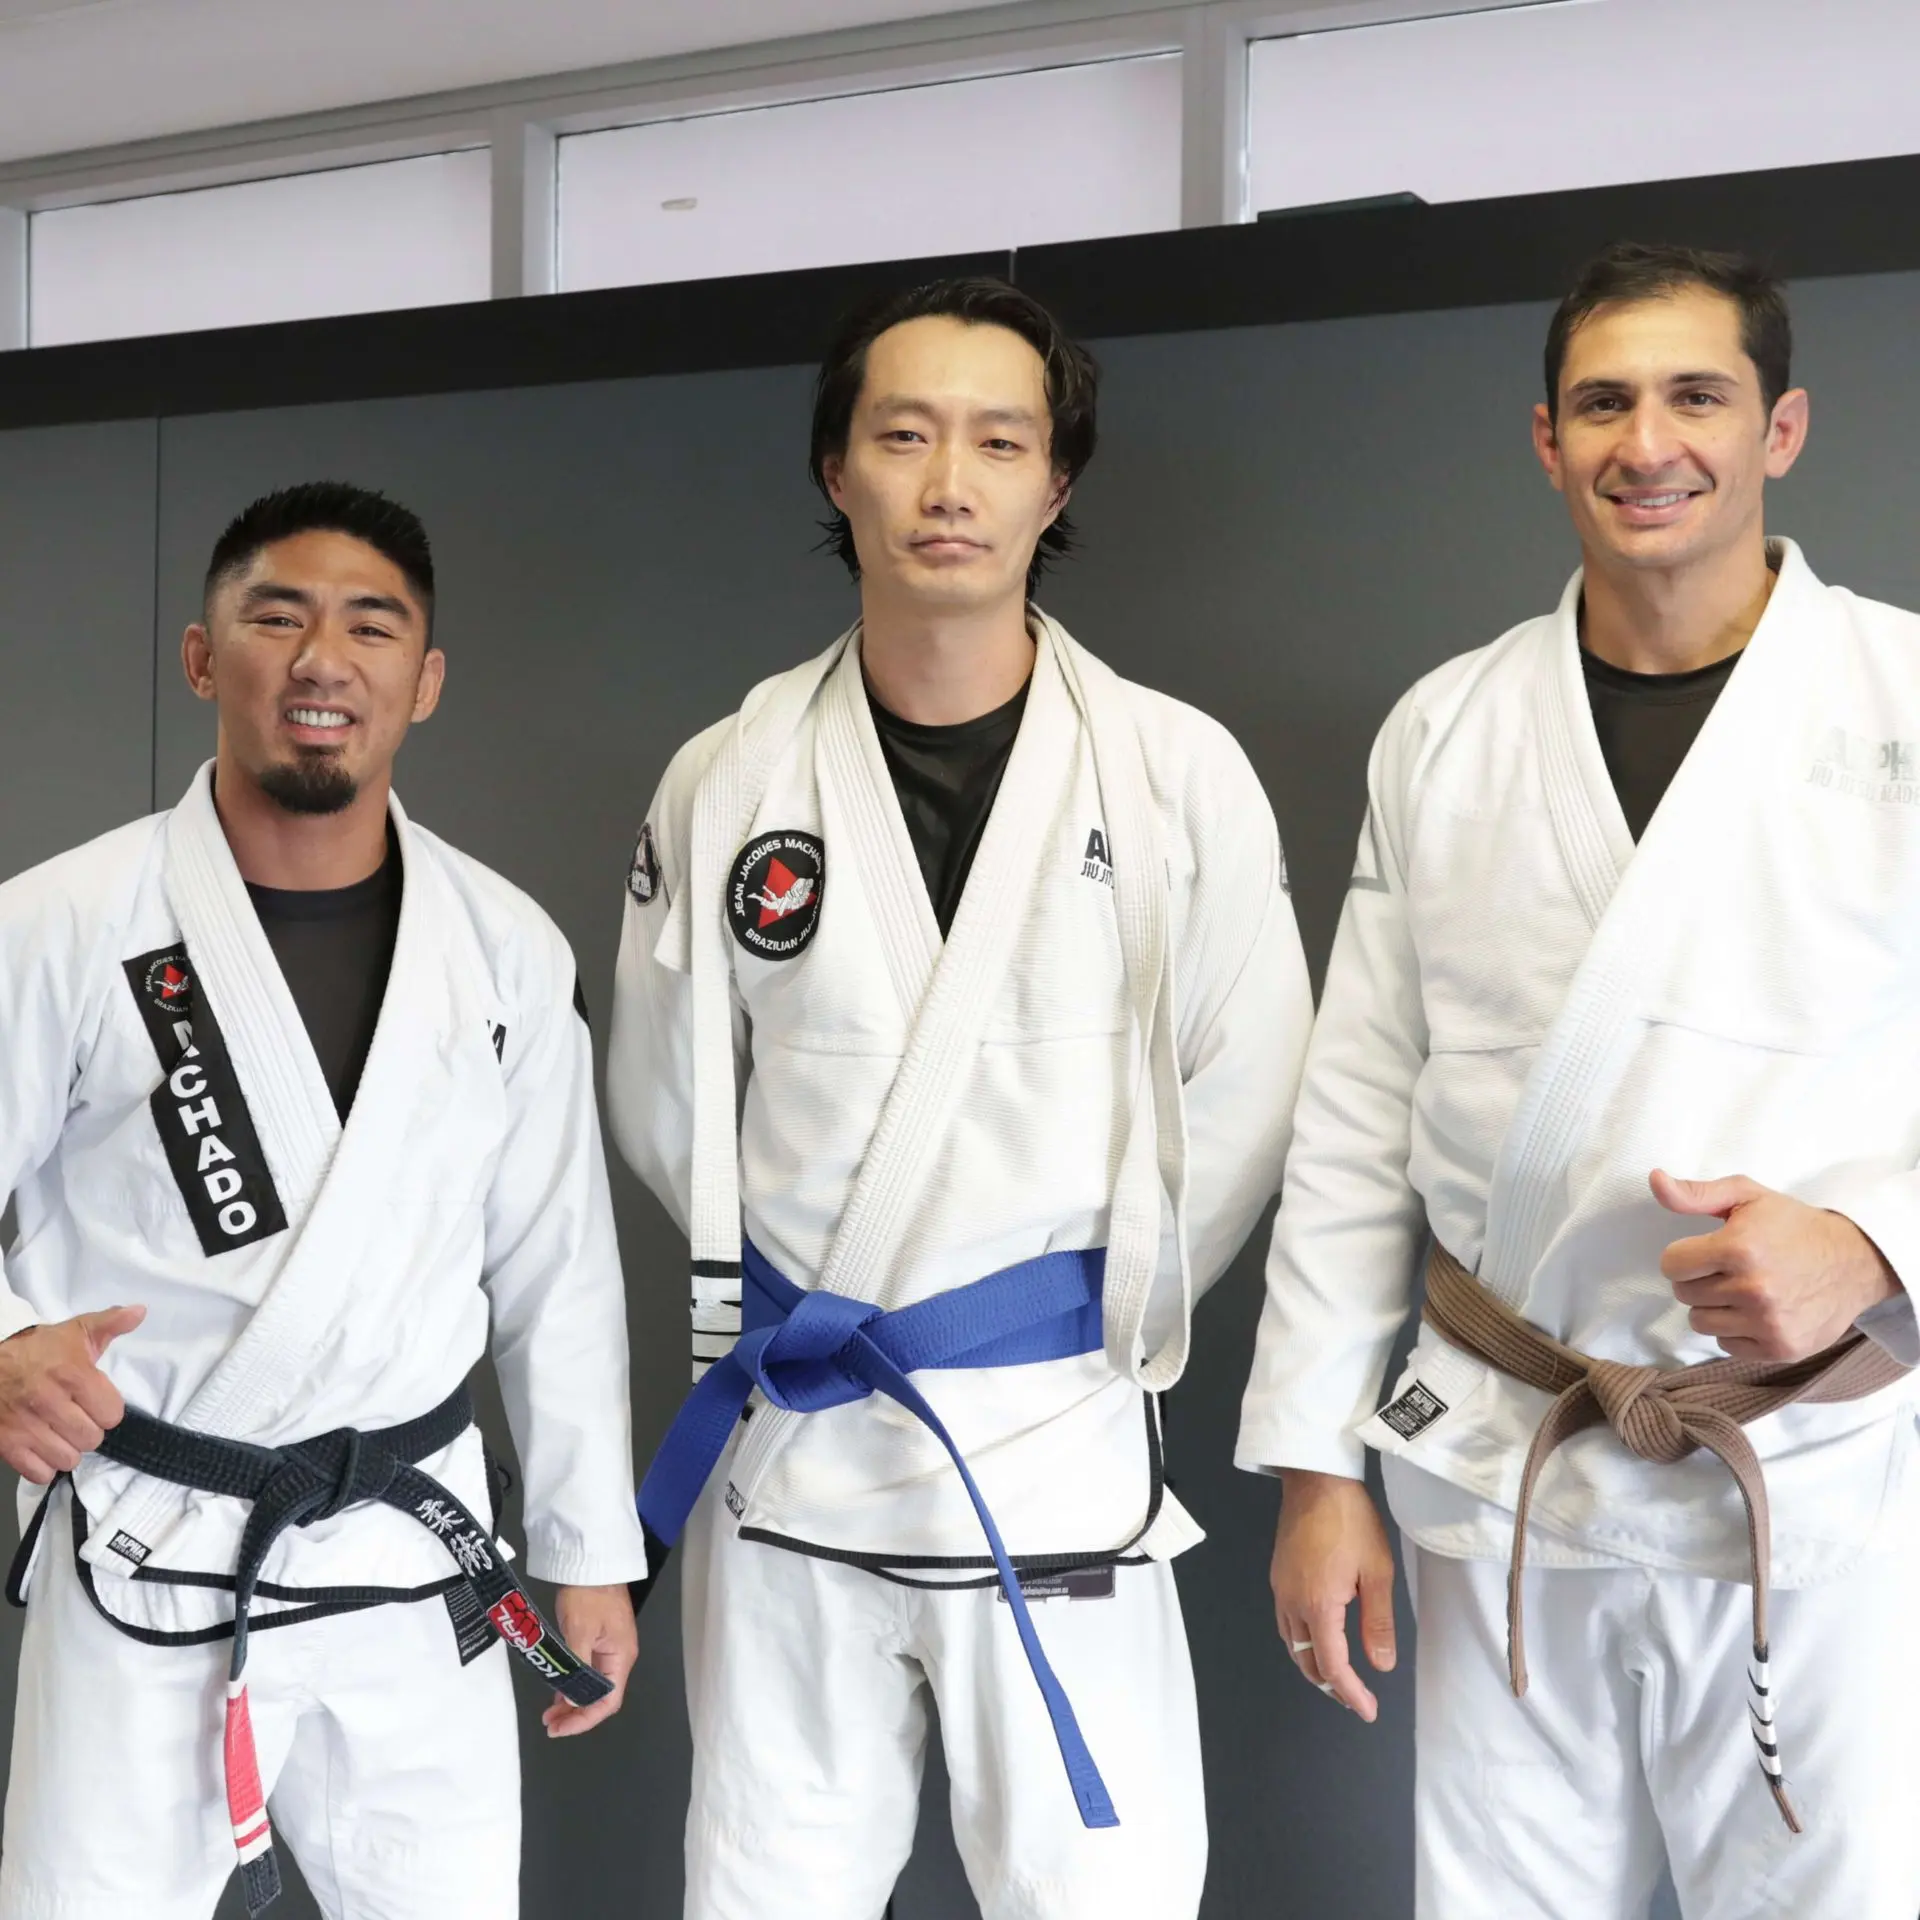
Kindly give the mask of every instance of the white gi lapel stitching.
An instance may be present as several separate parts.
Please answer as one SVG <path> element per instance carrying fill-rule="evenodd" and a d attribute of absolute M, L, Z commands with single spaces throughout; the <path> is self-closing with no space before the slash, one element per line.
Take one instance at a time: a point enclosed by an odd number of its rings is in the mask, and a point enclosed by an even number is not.
<path fill-rule="evenodd" d="M 1658 958 L 1646 941 L 1677 938 L 1674 918 L 1660 919 L 1656 904 L 1674 897 L 1665 872 L 1683 850 L 1679 835 L 1685 829 L 1697 845 L 1700 810 L 1711 819 L 1719 761 L 1731 753 L 1751 753 L 1764 731 L 1753 723 L 1775 691 L 1771 681 L 1793 658 L 1794 640 L 1781 629 L 1810 615 L 1809 592 L 1821 589 L 1791 542 L 1777 542 L 1780 579 L 1744 656 L 1721 694 L 1608 903 L 1560 1013 L 1536 1057 L 1499 1152 L 1489 1190 L 1487 1228 L 1478 1277 L 1507 1305 L 1523 1311 L 1534 1272 L 1551 1238 L 1542 1228 L 1561 1182 L 1576 1133 L 1585 1125 L 1610 1057 L 1618 1056 L 1628 1036 L 1625 1021 Z M 1548 624 L 1536 644 L 1551 646 L 1555 630 Z"/>

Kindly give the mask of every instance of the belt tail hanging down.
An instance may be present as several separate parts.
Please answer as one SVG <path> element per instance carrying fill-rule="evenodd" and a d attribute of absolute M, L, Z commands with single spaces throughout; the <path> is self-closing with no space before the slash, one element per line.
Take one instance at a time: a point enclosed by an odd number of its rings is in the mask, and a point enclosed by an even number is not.
<path fill-rule="evenodd" d="M 267 1554 L 282 1532 L 332 1516 L 350 1505 L 376 1501 L 407 1514 L 441 1540 L 500 1639 L 547 1684 L 575 1705 L 590 1705 L 611 1691 L 611 1682 L 576 1655 L 545 1621 L 501 1555 L 491 1533 L 448 1489 L 412 1463 L 441 1449 L 472 1423 L 471 1406 L 463 1387 L 438 1409 L 406 1427 L 368 1433 L 345 1429 L 286 1447 L 267 1448 L 193 1432 L 130 1410 L 98 1450 L 106 1456 L 159 1479 L 252 1502 L 235 1563 L 235 1611 L 222 1744 L 227 1797 L 248 1913 L 257 1916 L 283 1890 L 256 1752 L 245 1672 L 252 1604 Z"/>
<path fill-rule="evenodd" d="M 670 1546 L 676 1541 L 756 1386 L 773 1406 L 804 1413 L 825 1410 L 880 1392 L 915 1415 L 946 1448 L 978 1517 L 1028 1662 L 1046 1707 L 1081 1818 L 1089 1828 L 1118 1825 L 1117 1814 L 1064 1691 L 1042 1648 L 1016 1571 L 985 1501 L 951 1434 L 907 1376 L 917 1370 L 1026 1364 L 1098 1351 L 1102 1345 L 1099 1298 L 1105 1258 L 1101 1249 L 1046 1254 L 892 1313 L 844 1296 L 799 1288 L 779 1274 L 750 1243 L 743 1248 L 743 1305 L 746 1328 L 732 1352 L 712 1366 L 684 1403 L 646 1475 L 638 1499 L 644 1525 Z"/>

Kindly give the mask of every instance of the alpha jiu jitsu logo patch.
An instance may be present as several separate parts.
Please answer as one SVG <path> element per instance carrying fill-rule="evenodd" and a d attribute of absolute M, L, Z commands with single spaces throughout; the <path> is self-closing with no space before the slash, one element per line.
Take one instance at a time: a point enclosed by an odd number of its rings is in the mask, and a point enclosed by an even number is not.
<path fill-rule="evenodd" d="M 627 884 L 630 895 L 637 904 L 645 906 L 664 893 L 663 880 L 653 830 L 649 821 L 640 830 L 630 864 Z"/>
<path fill-rule="evenodd" d="M 1447 1404 L 1418 1381 L 1381 1410 L 1378 1418 L 1404 1440 L 1412 1440 L 1449 1410 Z"/>
<path fill-rule="evenodd" d="M 1080 868 L 1080 876 L 1111 888 L 1115 883 L 1108 841 L 1103 827 L 1095 827 L 1090 832 Z"/>
<path fill-rule="evenodd" d="M 809 944 L 817 929 L 824 888 L 824 845 L 817 836 L 797 830 L 778 830 L 755 837 L 737 856 L 728 883 L 725 906 L 733 937 L 745 951 L 765 960 L 782 961 L 795 957 Z"/>
<path fill-rule="evenodd" d="M 242 1089 L 212 1009 L 201 1000 L 186 948 L 178 946 L 127 959 L 122 966 L 164 1076 L 148 1102 L 169 1164 L 204 1253 L 211 1256 L 243 1247 L 285 1231 L 287 1220 Z"/>

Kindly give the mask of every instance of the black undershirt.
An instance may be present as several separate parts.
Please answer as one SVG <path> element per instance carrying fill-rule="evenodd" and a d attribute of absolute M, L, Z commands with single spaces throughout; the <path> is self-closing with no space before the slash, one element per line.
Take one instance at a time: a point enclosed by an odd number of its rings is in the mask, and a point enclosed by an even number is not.
<path fill-rule="evenodd" d="M 340 889 L 286 890 L 248 884 L 247 891 L 306 1028 L 341 1121 L 350 1113 L 383 1003 L 397 933 L 403 886 L 403 865 L 391 823 L 383 866 L 365 880 Z"/>
<path fill-rule="evenodd" d="M 1581 661 L 1589 702 L 1601 751 L 1633 840 L 1637 843 L 1740 658 L 1738 653 L 1703 668 L 1676 674 L 1640 674 L 1614 666 L 1581 647 Z"/>
<path fill-rule="evenodd" d="M 908 722 L 886 709 L 868 688 L 872 718 L 942 937 L 949 932 L 1021 722 L 1028 692 L 1025 685 L 1010 702 L 984 715 L 955 725 L 931 726 Z"/>

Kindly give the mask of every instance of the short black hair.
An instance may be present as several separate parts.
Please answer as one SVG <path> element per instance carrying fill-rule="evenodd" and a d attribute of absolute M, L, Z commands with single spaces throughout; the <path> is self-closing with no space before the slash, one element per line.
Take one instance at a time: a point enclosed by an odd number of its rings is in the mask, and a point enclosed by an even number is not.
<path fill-rule="evenodd" d="M 1042 359 L 1051 420 L 1050 454 L 1053 470 L 1071 487 L 1089 463 L 1096 448 L 1099 369 L 1090 352 L 1070 338 L 1057 319 L 1032 296 L 1004 280 L 986 276 L 942 279 L 878 297 L 845 316 L 826 354 L 816 380 L 809 462 L 810 475 L 830 506 L 823 545 L 838 556 L 857 580 L 860 566 L 849 521 L 832 501 L 824 477 L 825 461 L 845 454 L 854 411 L 865 379 L 868 352 L 874 341 L 895 326 L 924 317 L 949 317 L 967 324 L 1001 326 L 1026 340 Z M 1049 560 L 1073 550 L 1076 532 L 1063 512 L 1042 533 L 1028 573 L 1028 594 L 1032 596 Z"/>
<path fill-rule="evenodd" d="M 205 576 L 203 595 L 208 606 L 220 584 L 243 571 L 265 547 L 307 532 L 337 532 L 358 540 L 377 551 L 400 571 L 421 605 L 430 635 L 433 622 L 435 587 L 432 552 L 424 524 L 410 509 L 378 492 L 340 481 L 314 481 L 283 488 L 256 499 L 231 521 L 216 543 Z"/>
<path fill-rule="evenodd" d="M 1678 246 L 1618 241 L 1587 262 L 1556 310 L 1549 327 L 1543 361 L 1549 413 L 1557 419 L 1559 381 L 1571 335 L 1602 306 L 1664 298 L 1691 288 L 1703 288 L 1731 300 L 1739 310 L 1742 349 L 1758 371 L 1763 406 L 1768 415 L 1791 384 L 1792 327 L 1784 286 L 1761 262 L 1747 255 Z"/>

